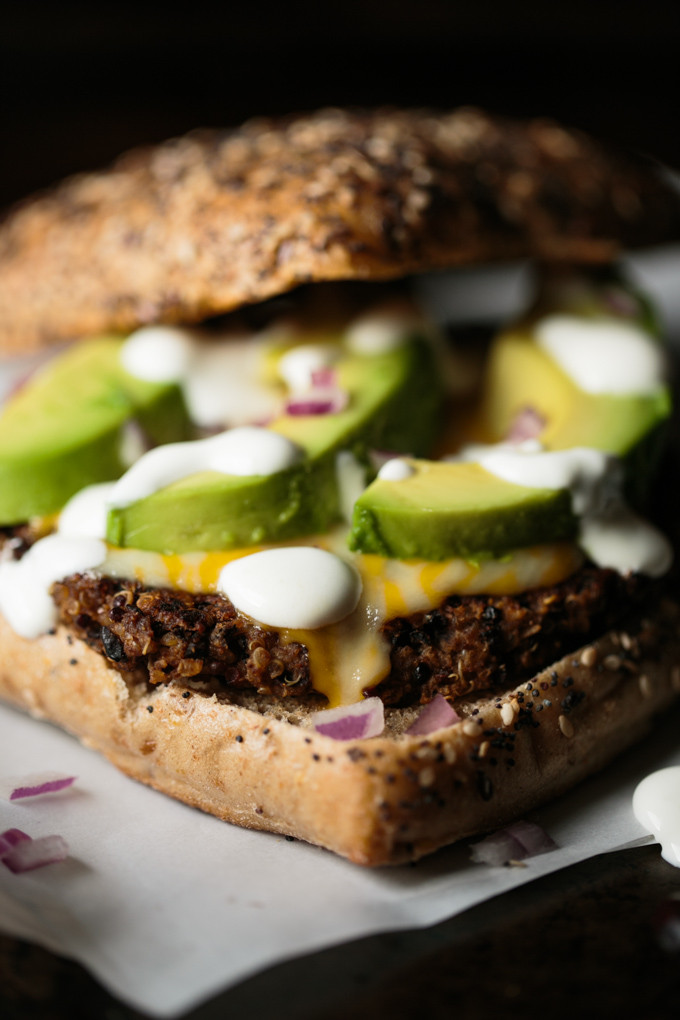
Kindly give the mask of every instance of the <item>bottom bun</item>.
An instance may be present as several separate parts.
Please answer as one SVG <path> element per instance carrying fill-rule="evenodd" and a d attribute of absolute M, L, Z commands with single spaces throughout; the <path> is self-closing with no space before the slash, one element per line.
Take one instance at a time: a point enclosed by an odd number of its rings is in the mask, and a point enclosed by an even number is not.
<path fill-rule="evenodd" d="M 566 657 L 510 692 L 461 700 L 455 706 L 463 721 L 422 737 L 405 733 L 417 714 L 417 709 L 387 709 L 384 736 L 339 742 L 311 729 L 311 709 L 253 696 L 225 699 L 206 684 L 150 686 L 145 680 L 125 678 L 94 651 L 63 629 L 33 641 L 21 639 L 0 618 L 0 696 L 35 716 L 55 722 L 110 759 L 121 771 L 163 792 L 237 825 L 290 835 L 324 847 L 366 866 L 411 861 L 457 840 L 497 828 L 568 789 L 641 737 L 680 691 L 680 607 L 667 599 L 656 610 Z"/>

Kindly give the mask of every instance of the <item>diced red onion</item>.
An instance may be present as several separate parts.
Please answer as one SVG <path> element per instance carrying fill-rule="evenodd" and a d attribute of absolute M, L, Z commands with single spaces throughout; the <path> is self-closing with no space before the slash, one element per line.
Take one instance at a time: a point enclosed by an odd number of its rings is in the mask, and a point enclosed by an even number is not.
<path fill-rule="evenodd" d="M 508 826 L 507 830 L 520 845 L 524 847 L 527 856 L 535 856 L 556 849 L 556 844 L 549 834 L 537 824 L 521 820 Z"/>
<path fill-rule="evenodd" d="M 556 845 L 548 833 L 536 824 L 524 821 L 520 821 L 492 834 L 471 846 L 471 856 L 473 861 L 492 866 L 505 865 L 514 861 L 520 861 L 555 849 Z"/>
<path fill-rule="evenodd" d="M 331 399 L 316 399 L 308 396 L 304 398 L 297 398 L 288 402 L 286 406 L 286 411 L 290 416 L 324 415 L 332 412 L 333 407 L 333 403 Z"/>
<path fill-rule="evenodd" d="M 424 706 L 416 719 L 405 732 L 410 735 L 425 735 L 454 724 L 460 721 L 460 717 L 441 694 L 437 694 L 433 700 Z"/>
<path fill-rule="evenodd" d="M 332 413 L 338 413 L 347 407 L 350 398 L 346 391 L 335 388 L 324 388 L 320 387 L 290 398 L 285 405 L 286 413 L 292 416 L 321 415 Z"/>
<path fill-rule="evenodd" d="M 312 371 L 311 376 L 312 384 L 314 388 L 337 388 L 337 370 L 330 366 L 323 366 Z"/>
<path fill-rule="evenodd" d="M 538 438 L 547 424 L 546 420 L 535 408 L 528 406 L 521 409 L 515 416 L 511 423 L 506 439 L 512 443 L 518 443 L 530 439 L 534 439 Z"/>
<path fill-rule="evenodd" d="M 12 828 L 0 833 L 0 859 L 4 858 L 7 854 L 11 852 L 15 846 L 24 841 L 31 841 L 31 837 L 21 830 Z"/>
<path fill-rule="evenodd" d="M 7 799 L 11 801 L 19 800 L 36 796 L 55 793 L 70 787 L 75 781 L 76 777 L 52 772 L 35 774 L 3 781 L 0 785 L 0 793 Z"/>
<path fill-rule="evenodd" d="M 68 855 L 68 846 L 65 840 L 60 835 L 52 835 L 35 839 L 30 838 L 18 841 L 14 847 L 2 857 L 2 863 L 16 874 L 43 867 L 64 860 Z"/>
<path fill-rule="evenodd" d="M 471 857 L 474 862 L 492 866 L 501 866 L 515 860 L 522 860 L 526 855 L 523 847 L 507 830 L 501 830 L 470 846 Z"/>
<path fill-rule="evenodd" d="M 384 705 L 379 697 L 369 697 L 358 703 L 333 709 L 324 710 L 316 713 L 312 716 L 312 724 L 317 732 L 337 740 L 351 740 L 379 736 L 384 731 Z"/>

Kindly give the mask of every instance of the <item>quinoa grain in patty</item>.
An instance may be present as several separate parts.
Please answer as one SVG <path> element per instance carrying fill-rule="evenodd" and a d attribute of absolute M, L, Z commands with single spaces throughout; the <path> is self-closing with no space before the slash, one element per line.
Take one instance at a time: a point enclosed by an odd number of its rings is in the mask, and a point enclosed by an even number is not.
<path fill-rule="evenodd" d="M 438 693 L 452 698 L 480 690 L 502 689 L 515 684 L 618 623 L 648 589 L 641 577 L 624 578 L 612 571 L 587 566 L 562 583 L 515 596 L 451 596 L 439 609 L 385 622 L 381 631 L 391 647 L 391 673 L 374 691 L 387 705 L 402 706 L 428 702 Z M 297 642 L 284 643 L 275 629 L 261 627 L 237 612 L 228 600 L 219 594 L 195 594 L 86 575 L 74 575 L 52 587 L 61 622 L 103 655 L 121 672 L 145 672 L 152 684 L 213 678 L 225 690 L 253 690 L 278 697 L 299 696 L 322 698 L 313 689 L 307 649 Z"/>

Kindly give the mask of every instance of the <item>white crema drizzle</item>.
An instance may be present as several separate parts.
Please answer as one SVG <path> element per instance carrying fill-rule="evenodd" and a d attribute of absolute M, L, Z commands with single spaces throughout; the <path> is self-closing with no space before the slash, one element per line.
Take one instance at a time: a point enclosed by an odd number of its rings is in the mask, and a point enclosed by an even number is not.
<path fill-rule="evenodd" d="M 402 481 L 412 477 L 415 473 L 415 468 L 405 460 L 401 458 L 392 458 L 384 463 L 379 470 L 377 476 L 380 480 L 395 481 Z"/>
<path fill-rule="evenodd" d="M 203 330 L 169 326 L 142 327 L 129 335 L 121 349 L 121 363 L 132 376 L 151 382 L 176 382 L 181 386 L 190 416 L 197 425 L 208 428 L 219 426 L 224 428 L 266 422 L 283 412 L 285 403 L 283 388 L 274 384 L 264 371 L 267 357 L 278 345 L 294 337 L 294 325 L 279 320 L 255 334 L 211 333 Z M 423 321 L 412 307 L 403 304 L 372 307 L 350 322 L 344 332 L 344 344 L 298 343 L 281 356 L 277 368 L 279 379 L 293 393 L 303 393 L 311 388 L 315 372 L 332 366 L 342 354 L 343 347 L 352 354 L 373 355 L 391 350 L 403 344 L 414 329 L 425 330 Z"/>
<path fill-rule="evenodd" d="M 197 425 L 204 427 L 231 427 L 267 421 L 281 412 L 283 403 L 282 393 L 261 379 L 263 360 L 273 341 L 284 332 L 275 328 L 256 335 L 228 335 L 212 337 L 198 330 L 166 326 L 142 327 L 128 337 L 121 349 L 121 360 L 126 371 L 138 378 L 153 382 L 176 382 L 181 385 L 190 416 Z"/>
<path fill-rule="evenodd" d="M 636 818 L 645 829 L 652 832 L 662 847 L 661 856 L 675 867 L 680 867 L 680 765 L 660 770 L 648 776 L 638 784 L 633 797 L 633 810 Z"/>
<path fill-rule="evenodd" d="M 217 590 L 227 596 L 236 609 L 267 625 L 280 628 L 300 628 L 313 630 L 333 624 L 352 613 L 358 603 L 362 587 L 360 576 L 355 568 L 331 552 L 311 546 L 274 548 L 245 556 L 228 564 L 221 570 L 217 583 Z"/>
<path fill-rule="evenodd" d="M 103 566 L 108 556 L 108 550 L 105 541 L 108 500 L 115 483 L 102 483 L 86 487 L 71 498 L 60 513 L 57 532 L 36 542 L 18 562 L 8 558 L 0 562 L 0 610 L 15 631 L 23 637 L 34 638 L 51 629 L 57 621 L 56 607 L 50 595 L 52 584 L 74 573 L 93 570 Z"/>
<path fill-rule="evenodd" d="M 662 348 L 651 335 L 634 323 L 612 319 L 591 319 L 565 314 L 555 314 L 541 320 L 534 326 L 534 333 L 539 346 L 559 365 L 582 390 L 592 394 L 644 394 L 656 392 L 664 383 L 667 373 L 665 354 Z"/>
<path fill-rule="evenodd" d="M 345 334 L 345 342 L 348 350 L 355 354 L 371 355 L 385 353 L 404 344 L 410 331 L 417 329 L 422 332 L 424 327 L 423 320 L 414 313 L 413 309 L 407 309 L 402 305 L 386 304 L 368 310 L 350 323 Z"/>
<path fill-rule="evenodd" d="M 489 446 L 472 446 L 462 452 L 463 459 L 473 460 L 494 476 L 512 483 L 532 488 L 565 489 L 570 492 L 573 512 L 579 519 L 579 545 L 598 566 L 614 569 L 621 573 L 640 572 L 656 578 L 665 574 L 672 564 L 673 554 L 671 543 L 659 530 L 633 512 L 626 504 L 622 495 L 622 466 L 619 459 L 602 451 L 584 447 L 555 451 L 544 451 L 534 440 L 515 445 L 505 443 Z"/>
<path fill-rule="evenodd" d="M 205 439 L 159 446 L 144 454 L 116 483 L 110 497 L 110 506 L 123 507 L 148 496 L 173 483 L 202 471 L 213 471 L 236 476 L 266 476 L 282 471 L 300 462 L 305 454 L 299 446 L 283 436 L 267 429 L 254 426 L 241 426 Z"/>
<path fill-rule="evenodd" d="M 55 533 L 35 543 L 20 560 L 6 560 L 0 563 L 0 610 L 16 633 L 27 638 L 35 638 L 51 629 L 55 625 L 57 618 L 56 607 L 50 595 L 50 589 L 54 583 L 72 574 L 91 570 L 101 565 L 106 558 L 107 548 L 104 542 L 96 538 L 76 537 Z"/>

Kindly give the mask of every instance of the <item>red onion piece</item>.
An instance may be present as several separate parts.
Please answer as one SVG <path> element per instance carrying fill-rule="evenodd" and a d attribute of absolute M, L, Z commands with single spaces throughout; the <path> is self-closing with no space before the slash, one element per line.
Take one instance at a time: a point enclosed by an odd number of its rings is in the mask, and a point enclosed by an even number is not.
<path fill-rule="evenodd" d="M 337 381 L 338 377 L 337 370 L 330 366 L 325 366 L 313 370 L 311 374 L 311 380 L 314 388 L 337 388 Z"/>
<path fill-rule="evenodd" d="M 556 848 L 556 844 L 544 829 L 536 824 L 524 821 L 520 821 L 492 834 L 470 847 L 473 862 L 494 866 L 498 866 L 521 860 L 547 852 Z"/>
<path fill-rule="evenodd" d="M 522 845 L 505 830 L 501 830 L 470 846 L 471 857 L 474 862 L 492 866 L 498 866 L 505 865 L 512 861 L 525 859 L 526 854 Z"/>
<path fill-rule="evenodd" d="M 416 719 L 405 732 L 410 735 L 425 735 L 454 724 L 460 721 L 460 717 L 441 694 L 437 694 L 432 701 L 426 704 Z"/>
<path fill-rule="evenodd" d="M 31 841 L 31 837 L 19 829 L 12 828 L 0 833 L 0 859 L 2 859 L 9 853 L 21 842 L 26 841 Z"/>
<path fill-rule="evenodd" d="M 347 407 L 349 400 L 349 396 L 346 391 L 334 388 L 317 388 L 290 398 L 287 402 L 285 407 L 286 413 L 293 416 L 316 415 L 323 415 L 331 413 L 338 413 Z"/>
<path fill-rule="evenodd" d="M 64 860 L 68 855 L 68 846 L 65 840 L 60 835 L 52 835 L 35 839 L 20 840 L 2 859 L 2 863 L 14 873 L 18 874 L 46 866 Z"/>
<path fill-rule="evenodd" d="M 519 443 L 529 439 L 537 439 L 541 434 L 547 423 L 546 419 L 533 407 L 527 406 L 518 411 L 512 421 L 506 439 L 512 443 Z"/>
<path fill-rule="evenodd" d="M 297 398 L 286 403 L 286 413 L 293 416 L 324 415 L 332 412 L 333 404 L 331 399 L 314 398 L 310 395 L 304 398 Z"/>
<path fill-rule="evenodd" d="M 312 724 L 317 732 L 337 740 L 348 740 L 361 739 L 380 735 L 384 728 L 384 705 L 379 697 L 371 697 L 352 705 L 316 712 L 312 717 Z"/>
<path fill-rule="evenodd" d="M 526 850 L 526 856 L 535 856 L 556 849 L 556 844 L 549 834 L 537 824 L 521 820 L 508 826 L 506 830 Z"/>
<path fill-rule="evenodd" d="M 10 801 L 19 800 L 41 795 L 55 793 L 70 787 L 75 781 L 76 777 L 52 772 L 36 774 L 4 781 L 2 785 L 2 794 Z"/>

